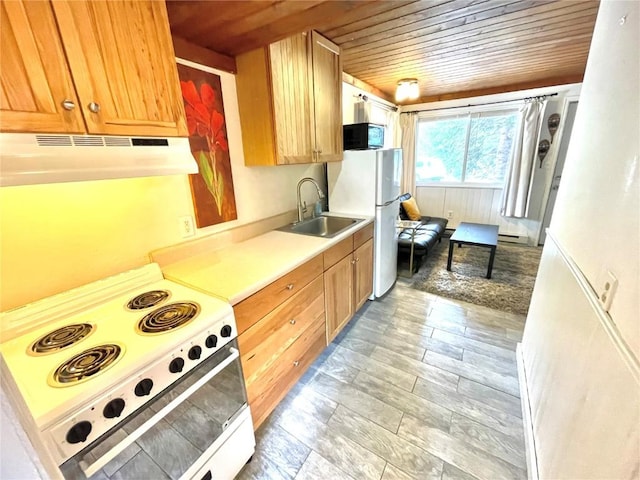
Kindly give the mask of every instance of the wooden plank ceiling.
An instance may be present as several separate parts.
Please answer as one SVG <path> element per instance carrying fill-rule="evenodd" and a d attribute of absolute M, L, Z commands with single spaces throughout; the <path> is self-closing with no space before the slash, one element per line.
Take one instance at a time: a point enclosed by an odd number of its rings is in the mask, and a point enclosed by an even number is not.
<path fill-rule="evenodd" d="M 421 97 L 416 103 L 576 82 L 580 82 L 583 76 L 599 3 L 595 0 L 312 0 L 179 1 L 168 0 L 167 4 L 172 31 L 175 36 L 222 54 L 234 56 L 312 28 L 341 46 L 344 72 L 378 89 L 389 99 L 393 97 L 398 79 L 409 77 L 419 79 Z"/>

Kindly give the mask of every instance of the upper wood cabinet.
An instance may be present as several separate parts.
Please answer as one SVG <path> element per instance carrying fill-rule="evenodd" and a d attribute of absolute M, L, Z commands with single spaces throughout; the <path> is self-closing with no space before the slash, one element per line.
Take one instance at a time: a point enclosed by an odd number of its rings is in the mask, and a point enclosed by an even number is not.
<path fill-rule="evenodd" d="M 315 32 L 308 32 L 277 42 L 266 47 L 240 55 L 236 59 L 238 72 L 236 78 L 245 160 L 246 165 L 254 166 L 277 165 L 337 161 L 342 160 L 342 72 L 339 47 Z"/>
<path fill-rule="evenodd" d="M 187 136 L 186 123 L 165 4 L 155 1 L 56 1 L 50 4 L 43 2 L 2 2 L 2 131 L 86 132 L 96 134 L 166 136 Z M 34 99 L 34 106 L 22 104 L 19 100 L 37 96 L 47 100 Z M 37 125 L 44 112 L 53 118 L 45 124 Z M 5 44 L 12 54 L 10 59 L 5 58 Z M 61 120 L 54 123 L 54 115 Z M 13 86 L 9 96 L 8 85 Z"/>
<path fill-rule="evenodd" d="M 53 11 L 50 3 L 37 1 L 2 1 L 0 8 L 0 130 L 5 131 L 80 133 L 85 131 L 82 115 L 77 107 L 78 101 L 57 28 Z M 67 110 L 64 105 L 71 109 Z"/>

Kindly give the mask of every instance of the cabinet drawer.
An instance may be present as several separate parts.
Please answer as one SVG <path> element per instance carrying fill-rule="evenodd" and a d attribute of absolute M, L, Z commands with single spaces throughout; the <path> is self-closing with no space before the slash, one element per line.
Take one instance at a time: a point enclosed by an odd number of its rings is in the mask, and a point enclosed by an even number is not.
<path fill-rule="evenodd" d="M 325 349 L 325 329 L 324 316 L 315 320 L 313 325 L 304 332 L 302 336 L 287 349 L 258 380 L 247 386 L 247 392 L 255 430 L 263 422 L 318 356 Z"/>
<path fill-rule="evenodd" d="M 323 271 L 323 264 L 322 257 L 319 255 L 313 259 L 275 281 L 233 307 L 239 335 L 241 334 L 258 321 L 286 300 L 290 298 L 297 293 L 308 284 Z"/>
<path fill-rule="evenodd" d="M 319 276 L 299 292 L 256 323 L 239 336 L 239 345 L 244 376 L 247 384 L 251 383 L 279 357 L 318 317 L 324 315 L 324 300 L 323 277 Z"/>
<path fill-rule="evenodd" d="M 373 222 L 365 227 L 358 231 L 353 234 L 353 249 L 355 250 L 367 241 L 373 237 L 374 226 Z"/>
<path fill-rule="evenodd" d="M 354 237 L 350 236 L 332 247 L 323 253 L 323 257 L 324 269 L 325 271 L 335 264 L 347 255 L 349 255 L 353 250 L 353 238 Z"/>

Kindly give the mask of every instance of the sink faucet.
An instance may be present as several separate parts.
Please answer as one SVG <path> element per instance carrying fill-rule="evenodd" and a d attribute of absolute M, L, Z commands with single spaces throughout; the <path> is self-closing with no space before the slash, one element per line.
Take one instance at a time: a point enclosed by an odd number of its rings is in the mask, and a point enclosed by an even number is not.
<path fill-rule="evenodd" d="M 298 222 L 304 221 L 304 215 L 307 211 L 307 207 L 306 202 L 302 202 L 301 195 L 301 186 L 306 182 L 311 182 L 316 188 L 319 200 L 326 198 L 317 182 L 313 178 L 309 177 L 305 177 L 300 180 L 297 185 L 297 200 L 298 218 Z"/>

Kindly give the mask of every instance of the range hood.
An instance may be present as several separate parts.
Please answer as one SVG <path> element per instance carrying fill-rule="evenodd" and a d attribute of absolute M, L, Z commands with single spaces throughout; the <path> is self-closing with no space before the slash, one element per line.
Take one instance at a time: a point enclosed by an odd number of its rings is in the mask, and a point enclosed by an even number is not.
<path fill-rule="evenodd" d="M 130 137 L 116 136 L 4 133 L 0 135 L 0 187 L 22 185 L 150 176 L 198 173 L 198 168 L 190 149 L 188 138 Z"/>

